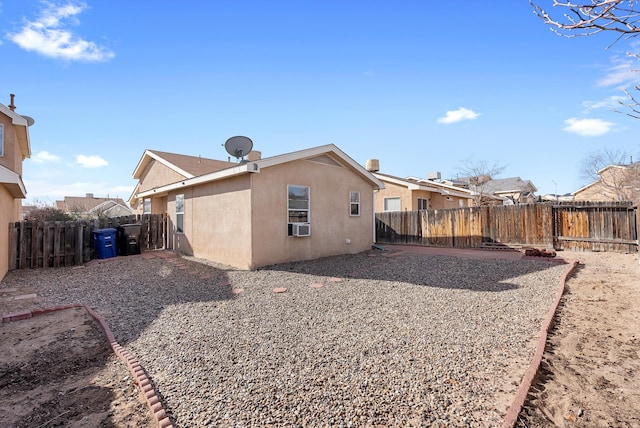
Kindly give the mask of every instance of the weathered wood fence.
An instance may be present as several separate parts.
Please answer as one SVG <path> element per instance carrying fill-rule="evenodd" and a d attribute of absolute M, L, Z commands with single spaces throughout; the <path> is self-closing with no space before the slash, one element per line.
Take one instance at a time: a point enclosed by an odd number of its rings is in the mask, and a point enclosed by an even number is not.
<path fill-rule="evenodd" d="M 558 250 L 571 250 L 633 252 L 638 252 L 638 233 L 637 206 L 630 203 L 572 203 L 559 205 L 545 204 L 534 204 L 503 206 L 489 206 L 453 209 L 376 213 L 376 242 L 382 244 L 407 244 L 464 248 L 497 247 L 505 246 L 522 247 L 530 246 L 552 248 Z"/>
<path fill-rule="evenodd" d="M 122 217 L 84 221 L 65 221 L 35 222 L 25 221 L 9 224 L 9 269 L 64 267 L 80 265 L 96 257 L 93 233 L 95 229 L 114 228 L 128 224 L 140 224 L 141 232 L 139 243 L 141 251 L 165 248 L 166 222 L 162 214 L 152 214 L 150 215 L 134 215 Z"/>

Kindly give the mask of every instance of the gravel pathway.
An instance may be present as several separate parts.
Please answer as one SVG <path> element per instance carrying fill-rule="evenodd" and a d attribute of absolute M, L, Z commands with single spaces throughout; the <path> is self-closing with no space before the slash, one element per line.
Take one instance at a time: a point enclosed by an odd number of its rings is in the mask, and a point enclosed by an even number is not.
<path fill-rule="evenodd" d="M 34 286 L 44 305 L 82 303 L 93 307 L 106 319 L 118 342 L 138 359 L 154 381 L 176 426 L 374 426 L 477 427 L 500 426 L 535 348 L 535 340 L 567 265 L 545 260 L 478 259 L 373 251 L 363 253 L 267 267 L 256 271 L 242 271 L 189 258 L 144 258 L 138 255 L 92 262 L 83 268 L 9 272 L 0 287 Z"/>

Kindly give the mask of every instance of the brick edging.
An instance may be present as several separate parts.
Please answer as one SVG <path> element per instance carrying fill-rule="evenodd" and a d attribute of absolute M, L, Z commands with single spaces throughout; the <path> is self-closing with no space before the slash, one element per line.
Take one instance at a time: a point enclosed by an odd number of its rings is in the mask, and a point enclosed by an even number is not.
<path fill-rule="evenodd" d="M 32 317 L 56 311 L 77 308 L 84 308 L 89 315 L 97 322 L 108 340 L 113 351 L 126 365 L 129 371 L 134 378 L 138 386 L 139 391 L 144 397 L 148 407 L 152 414 L 152 418 L 156 421 L 159 428 L 170 428 L 174 425 L 168 417 L 155 389 L 145 371 L 138 361 L 127 351 L 117 343 L 113 334 L 104 320 L 92 309 L 82 304 L 67 305 L 45 308 L 38 308 L 31 310 L 27 310 L 3 315 L 2 322 L 12 322 L 32 318 Z"/>
<path fill-rule="evenodd" d="M 555 299 L 550 308 L 546 318 L 542 324 L 540 336 L 535 353 L 522 379 L 510 408 L 508 410 L 501 428 L 513 428 L 517 421 L 527 396 L 531 387 L 539 372 L 542 360 L 546 347 L 547 338 L 555 317 L 557 309 L 565 292 L 567 278 L 573 271 L 579 262 L 576 260 L 566 260 L 524 256 L 524 259 L 540 259 L 569 264 L 561 278 Z"/>

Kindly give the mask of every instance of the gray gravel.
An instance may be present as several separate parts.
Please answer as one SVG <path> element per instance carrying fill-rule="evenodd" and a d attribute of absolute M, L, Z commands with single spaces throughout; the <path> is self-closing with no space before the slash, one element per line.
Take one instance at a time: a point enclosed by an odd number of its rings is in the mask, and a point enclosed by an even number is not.
<path fill-rule="evenodd" d="M 363 253 L 267 267 L 256 271 L 240 271 L 190 258 L 146 259 L 136 256 L 90 262 L 85 268 L 9 272 L 0 287 L 34 286 L 45 305 L 81 303 L 94 307 L 106 319 L 118 342 L 139 360 L 154 381 L 177 427 L 208 426 L 439 426 L 474 427 L 500 426 L 535 348 L 535 341 L 566 266 L 546 260 L 475 259 L 411 254 L 388 258 L 389 252 L 372 251 Z M 285 293 L 273 293 L 276 287 L 287 288 Z"/>

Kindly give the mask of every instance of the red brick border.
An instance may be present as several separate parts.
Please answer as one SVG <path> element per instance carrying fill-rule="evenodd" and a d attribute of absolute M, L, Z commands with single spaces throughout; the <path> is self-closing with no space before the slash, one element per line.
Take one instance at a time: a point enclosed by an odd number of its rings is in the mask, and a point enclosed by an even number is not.
<path fill-rule="evenodd" d="M 513 402 L 508 411 L 503 422 L 502 428 L 513 428 L 516 423 L 527 396 L 532 385 L 539 372 L 542 359 L 546 346 L 547 338 L 555 317 L 557 309 L 565 291 L 567 277 L 571 274 L 579 262 L 576 260 L 569 260 L 557 259 L 523 256 L 523 259 L 540 259 L 569 264 L 561 278 L 555 299 L 548 312 L 546 319 L 543 321 L 537 347 L 534 355 L 526 372 L 521 381 Z"/>
<path fill-rule="evenodd" d="M 145 371 L 138 361 L 127 351 L 117 343 L 113 334 L 103 319 L 92 309 L 82 304 L 69 305 L 46 308 L 39 308 L 3 315 L 2 322 L 12 322 L 31 318 L 40 315 L 56 311 L 77 308 L 84 308 L 89 315 L 98 323 L 110 344 L 113 351 L 125 364 L 138 385 L 140 394 L 144 397 L 153 419 L 157 422 L 159 428 L 166 428 L 173 427 L 173 424 L 168 417 L 164 408 L 151 382 Z"/>

